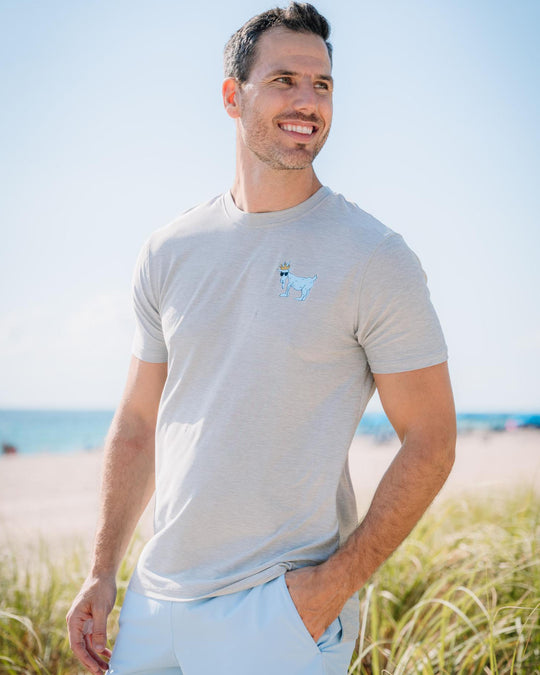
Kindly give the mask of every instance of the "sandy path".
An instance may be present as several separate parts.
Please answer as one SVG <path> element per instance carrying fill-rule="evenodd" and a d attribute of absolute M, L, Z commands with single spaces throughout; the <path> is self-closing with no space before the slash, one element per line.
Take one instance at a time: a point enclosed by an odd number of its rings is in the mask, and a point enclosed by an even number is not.
<path fill-rule="evenodd" d="M 460 435 L 457 442 L 455 463 L 451 474 L 438 497 L 440 499 L 461 494 L 474 494 L 512 489 L 518 486 L 524 490 L 530 486 L 540 493 L 540 430 L 516 430 L 507 432 L 473 432 Z M 357 438 L 353 442 L 350 455 L 350 464 L 351 474 L 359 506 L 364 507 L 368 505 L 379 481 L 393 457 L 399 451 L 399 440 L 395 440 L 384 444 L 378 444 L 373 438 Z"/>
<path fill-rule="evenodd" d="M 102 456 L 100 452 L 83 452 L 69 455 L 0 456 L 0 543 L 25 544 L 42 537 L 49 544 L 60 549 L 76 540 L 88 547 L 92 541 L 96 517 L 100 468 Z M 441 497 L 462 492 L 477 492 L 481 490 L 501 490 L 515 485 L 532 486 L 540 492 L 540 431 L 517 430 L 503 433 L 473 433 L 459 436 L 456 463 L 451 476 L 441 493 Z M 398 440 L 380 445 L 369 437 L 356 437 L 350 455 L 351 472 L 360 508 L 364 509 L 368 505 L 377 483 L 399 448 Z M 141 521 L 141 530 L 144 536 L 151 533 L 151 508 Z"/>

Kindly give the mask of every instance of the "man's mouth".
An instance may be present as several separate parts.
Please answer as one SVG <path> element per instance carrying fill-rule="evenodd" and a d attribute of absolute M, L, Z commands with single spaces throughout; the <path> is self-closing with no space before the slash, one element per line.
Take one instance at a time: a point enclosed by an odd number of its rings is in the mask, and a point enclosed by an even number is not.
<path fill-rule="evenodd" d="M 312 125 L 298 124 L 283 123 L 278 125 L 282 130 L 296 133 L 308 136 L 312 135 L 318 128 Z"/>

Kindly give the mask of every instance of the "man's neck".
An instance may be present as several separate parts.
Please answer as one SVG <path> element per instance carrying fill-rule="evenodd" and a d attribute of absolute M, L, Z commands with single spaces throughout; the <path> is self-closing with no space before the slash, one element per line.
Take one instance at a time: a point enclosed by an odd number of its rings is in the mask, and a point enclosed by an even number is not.
<path fill-rule="evenodd" d="M 243 211 L 253 213 L 269 212 L 282 210 L 293 207 L 303 202 L 313 195 L 322 185 L 315 174 L 311 166 L 305 169 L 297 170 L 274 170 L 263 165 L 255 167 L 251 166 L 249 170 L 244 170 L 241 164 L 237 162 L 237 169 L 231 193 L 237 207 Z"/>

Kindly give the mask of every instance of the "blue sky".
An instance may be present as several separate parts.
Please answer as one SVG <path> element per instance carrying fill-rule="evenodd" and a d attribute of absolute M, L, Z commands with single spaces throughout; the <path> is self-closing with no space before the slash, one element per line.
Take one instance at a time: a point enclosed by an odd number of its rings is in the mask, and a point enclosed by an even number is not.
<path fill-rule="evenodd" d="M 272 5 L 244 0 L 189 4 L 167 0 L 64 1 L 0 0 L 0 133 L 1 225 L 0 270 L 0 407 L 114 407 L 120 395 L 128 366 L 133 321 L 130 303 L 130 280 L 137 253 L 148 235 L 188 208 L 230 188 L 234 169 L 234 128 L 221 106 L 222 48 L 231 33 L 250 16 Z M 336 85 L 334 123 L 328 143 L 315 163 L 320 179 L 399 232 L 421 258 L 447 339 L 456 400 L 459 410 L 540 410 L 540 225 L 540 50 L 537 32 L 540 4 L 533 0 L 413 1 L 323 1 L 316 5 L 331 21 Z"/>

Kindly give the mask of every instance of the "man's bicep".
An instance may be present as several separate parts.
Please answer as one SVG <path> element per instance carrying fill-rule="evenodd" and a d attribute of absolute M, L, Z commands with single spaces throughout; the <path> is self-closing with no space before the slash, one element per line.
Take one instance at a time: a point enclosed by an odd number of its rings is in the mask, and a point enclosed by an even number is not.
<path fill-rule="evenodd" d="M 388 374 L 374 374 L 374 378 L 383 407 L 393 427 L 402 441 L 408 433 L 414 432 L 447 436 L 451 440 L 455 435 L 455 411 L 447 362 L 413 371 Z"/>
<path fill-rule="evenodd" d="M 155 428 L 159 405 L 167 375 L 167 363 L 152 363 L 143 361 L 132 355 L 125 387 L 118 412 L 121 416 L 135 418 L 146 427 L 151 429 Z"/>

